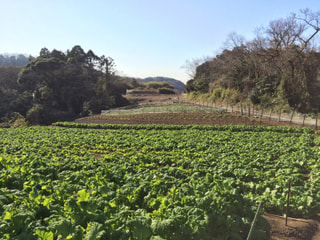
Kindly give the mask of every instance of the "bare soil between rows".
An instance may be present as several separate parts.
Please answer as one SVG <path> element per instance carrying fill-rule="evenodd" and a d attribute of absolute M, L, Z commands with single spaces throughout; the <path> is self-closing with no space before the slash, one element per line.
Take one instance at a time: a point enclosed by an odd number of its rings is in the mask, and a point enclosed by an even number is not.
<path fill-rule="evenodd" d="M 252 118 L 232 113 L 218 113 L 214 112 L 210 113 L 186 112 L 180 113 L 148 113 L 116 115 L 97 115 L 78 119 L 74 122 L 80 123 L 119 124 L 176 124 L 187 125 L 191 124 L 200 125 L 248 125 L 257 126 L 261 125 L 274 126 L 297 126 L 301 127 L 301 125 L 289 124 L 285 122 L 272 121 L 267 119 Z M 320 240 L 320 223 L 319 219 L 301 219 L 289 218 L 287 227 L 285 224 L 285 219 L 281 216 L 265 213 L 264 215 L 271 227 L 271 240 Z"/>
<path fill-rule="evenodd" d="M 288 218 L 287 225 L 286 227 L 285 222 L 285 218 L 281 216 L 265 213 L 264 216 L 269 223 L 271 227 L 270 236 L 271 234 L 271 240 L 320 240 L 320 227 L 319 220 L 307 219 Z"/>
<path fill-rule="evenodd" d="M 301 127 L 301 125 L 294 124 L 290 124 L 286 122 L 281 122 L 267 119 L 250 117 L 233 113 L 228 113 L 210 112 L 206 113 L 194 112 L 166 112 L 162 113 L 147 113 L 125 114 L 114 114 L 98 115 L 81 118 L 74 121 L 80 123 L 114 124 L 159 124 L 182 125 L 246 125 L 257 126 L 261 125 L 274 126 L 294 126 Z"/>

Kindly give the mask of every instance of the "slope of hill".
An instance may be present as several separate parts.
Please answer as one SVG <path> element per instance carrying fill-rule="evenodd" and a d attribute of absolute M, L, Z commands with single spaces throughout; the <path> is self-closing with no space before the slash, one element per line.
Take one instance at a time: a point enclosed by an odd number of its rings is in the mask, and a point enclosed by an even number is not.
<path fill-rule="evenodd" d="M 136 79 L 137 81 L 144 82 L 167 82 L 173 86 L 176 91 L 184 92 L 185 88 L 185 84 L 178 80 L 172 78 L 162 77 L 149 77 L 147 78 L 142 79 L 140 78 Z"/>

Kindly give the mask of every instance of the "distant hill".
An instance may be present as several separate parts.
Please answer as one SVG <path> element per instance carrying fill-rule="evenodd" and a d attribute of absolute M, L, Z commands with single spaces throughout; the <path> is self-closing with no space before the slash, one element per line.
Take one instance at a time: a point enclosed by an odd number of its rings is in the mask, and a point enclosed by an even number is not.
<path fill-rule="evenodd" d="M 184 92 L 185 88 L 185 84 L 182 82 L 178 80 L 172 78 L 162 77 L 150 77 L 142 79 L 140 78 L 136 79 L 137 81 L 142 82 L 166 82 L 172 85 L 173 86 L 175 91 L 177 91 Z"/>
<path fill-rule="evenodd" d="M 0 67 L 11 66 L 21 67 L 27 64 L 29 60 L 29 57 L 25 56 L 26 55 L 20 54 L 12 55 L 0 54 Z"/>

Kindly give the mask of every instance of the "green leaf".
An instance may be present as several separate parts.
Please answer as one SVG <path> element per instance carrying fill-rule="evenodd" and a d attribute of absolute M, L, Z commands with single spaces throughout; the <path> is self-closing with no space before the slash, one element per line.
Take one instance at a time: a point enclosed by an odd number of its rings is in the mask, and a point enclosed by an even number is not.
<path fill-rule="evenodd" d="M 159 235 L 162 236 L 167 236 L 172 230 L 174 226 L 174 223 L 172 219 L 167 219 L 163 220 L 153 220 L 151 226 L 152 229 L 154 233 Z"/>
<path fill-rule="evenodd" d="M 130 224 L 133 228 L 132 235 L 133 233 L 133 238 L 137 240 L 145 240 L 149 239 L 152 234 L 151 224 L 151 220 L 143 217 L 137 217 L 137 218 L 131 221 L 130 220 Z"/>
<path fill-rule="evenodd" d="M 116 207 L 117 206 L 116 201 L 111 201 L 113 202 L 109 202 L 109 205 L 112 207 Z"/>
<path fill-rule="evenodd" d="M 26 226 L 34 220 L 34 213 L 30 211 L 21 211 L 11 216 L 11 220 L 13 224 L 14 225 L 16 230 L 18 229 L 23 230 L 27 227 Z"/>
<path fill-rule="evenodd" d="M 105 233 L 105 231 L 103 229 L 103 225 L 99 223 L 95 222 L 90 222 L 86 230 L 85 240 L 97 240 L 102 238 Z"/>
<path fill-rule="evenodd" d="M 49 203 L 50 203 L 54 200 L 50 198 L 43 197 L 42 205 L 46 207 L 48 207 Z"/>
<path fill-rule="evenodd" d="M 27 232 L 23 232 L 21 233 L 13 238 L 15 239 L 13 240 L 35 240 L 35 238 L 33 234 Z"/>
<path fill-rule="evenodd" d="M 49 231 L 51 232 L 49 232 L 42 230 L 37 229 L 35 232 L 38 237 L 39 235 L 39 239 L 44 240 L 52 240 L 54 239 L 54 235 L 53 232 Z"/>
<path fill-rule="evenodd" d="M 68 237 L 68 236 L 74 232 L 74 228 L 72 224 L 69 220 L 65 219 L 63 219 L 59 222 L 58 222 L 54 225 L 54 229 L 56 229 L 56 234 L 61 235 L 62 238 L 64 239 Z"/>
<path fill-rule="evenodd" d="M 5 214 L 5 217 L 2 219 L 7 220 L 11 220 L 12 214 L 11 213 L 7 211 Z"/>
<path fill-rule="evenodd" d="M 84 229 L 80 226 L 79 225 L 75 227 L 75 231 L 74 234 L 73 234 L 71 239 L 74 240 L 83 240 L 83 235 Z M 67 238 L 68 240 L 69 235 Z"/>
<path fill-rule="evenodd" d="M 149 239 L 152 240 L 166 240 L 160 236 L 153 236 Z"/>
<path fill-rule="evenodd" d="M 89 201 L 90 193 L 88 193 L 87 194 L 86 189 L 81 189 L 83 190 L 78 191 L 78 202 L 85 202 Z"/>
<path fill-rule="evenodd" d="M 312 202 L 313 202 L 313 198 L 311 196 L 307 196 L 307 205 L 308 207 L 311 206 Z"/>
<path fill-rule="evenodd" d="M 38 204 L 40 204 L 40 200 L 41 196 L 36 188 L 33 188 L 31 192 L 30 191 L 29 196 L 30 200 L 34 201 Z"/>

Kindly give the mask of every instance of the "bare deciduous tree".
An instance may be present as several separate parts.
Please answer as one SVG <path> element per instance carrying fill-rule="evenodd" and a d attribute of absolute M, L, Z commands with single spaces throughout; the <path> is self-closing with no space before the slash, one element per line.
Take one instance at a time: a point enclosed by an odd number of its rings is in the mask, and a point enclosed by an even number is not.
<path fill-rule="evenodd" d="M 298 20 L 304 23 L 305 27 L 305 29 L 309 29 L 311 27 L 313 30 L 313 32 L 309 37 L 305 38 L 301 38 L 302 42 L 304 43 L 302 47 L 301 45 L 301 51 L 305 50 L 310 42 L 316 35 L 320 30 L 320 11 L 314 12 L 313 12 L 309 9 L 304 9 L 300 11 L 301 13 L 300 15 L 292 14 L 293 17 Z"/>
<path fill-rule="evenodd" d="M 228 50 L 232 50 L 234 48 L 244 46 L 246 43 L 245 37 L 235 32 L 230 32 L 227 36 L 227 37 L 224 43 L 223 44 L 223 48 Z"/>
<path fill-rule="evenodd" d="M 265 102 L 267 106 L 273 106 L 275 99 L 283 100 L 281 104 L 288 103 L 292 108 L 301 112 L 320 112 L 319 96 L 320 88 L 319 80 L 320 58 L 320 53 L 316 51 L 317 37 L 320 30 L 320 12 L 315 12 L 308 9 L 303 9 L 298 15 L 292 14 L 287 17 L 272 21 L 265 27 L 256 28 L 256 37 L 251 41 L 245 41 L 242 36 L 232 32 L 228 35 L 224 45 L 224 50 L 209 62 L 206 62 L 198 66 L 202 61 L 186 61 L 189 70 L 192 69 L 192 87 L 193 91 L 210 92 L 217 87 L 237 89 L 240 93 L 250 96 L 254 99 L 256 104 Z"/>
<path fill-rule="evenodd" d="M 190 78 L 194 78 L 196 74 L 196 70 L 198 66 L 199 66 L 207 61 L 213 60 L 212 59 L 212 57 L 210 57 L 206 56 L 208 57 L 198 58 L 193 58 L 190 60 L 186 60 L 184 64 L 184 65 L 181 66 L 181 68 L 185 69 L 186 72 Z"/>
<path fill-rule="evenodd" d="M 290 46 L 295 45 L 300 45 L 300 42 L 302 38 L 302 34 L 304 33 L 305 29 L 306 28 L 304 24 L 300 23 L 292 16 L 283 19 L 272 21 L 270 22 L 269 26 L 266 30 L 267 38 L 270 44 L 274 49 L 279 50 L 284 50 Z"/>

